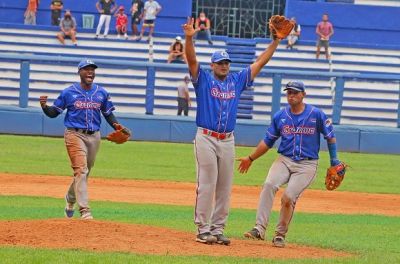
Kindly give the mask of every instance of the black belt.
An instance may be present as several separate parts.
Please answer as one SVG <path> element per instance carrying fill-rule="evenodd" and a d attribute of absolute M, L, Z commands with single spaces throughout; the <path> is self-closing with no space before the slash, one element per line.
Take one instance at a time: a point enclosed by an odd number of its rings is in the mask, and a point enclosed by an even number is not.
<path fill-rule="evenodd" d="M 75 131 L 81 133 L 91 135 L 97 132 L 98 131 L 84 130 L 86 129 L 71 128 L 66 128 L 69 130 Z"/>

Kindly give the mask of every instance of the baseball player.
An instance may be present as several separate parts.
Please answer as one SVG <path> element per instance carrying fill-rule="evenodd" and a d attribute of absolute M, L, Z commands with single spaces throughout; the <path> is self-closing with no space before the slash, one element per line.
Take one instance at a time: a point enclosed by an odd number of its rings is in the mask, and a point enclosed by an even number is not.
<path fill-rule="evenodd" d="M 264 240 L 269 218 L 275 194 L 281 185 L 288 184 L 282 196 L 279 221 L 276 227 L 275 234 L 272 241 L 274 246 L 279 247 L 285 247 L 285 237 L 292 218 L 297 200 L 303 192 L 315 180 L 318 164 L 318 155 L 320 147 L 320 134 L 322 134 L 327 141 L 332 166 L 339 164 L 336 152 L 336 141 L 331 122 L 322 111 L 314 106 L 304 103 L 303 100 L 306 94 L 304 84 L 298 81 L 288 82 L 285 88 L 287 99 L 289 105 L 277 112 L 274 116 L 270 126 L 267 130 L 265 137 L 258 145 L 254 151 L 248 156 L 239 158 L 240 162 L 238 170 L 242 173 L 246 173 L 254 161 L 268 151 L 274 144 L 277 139 L 281 136 L 281 142 L 278 149 L 279 156 L 272 164 L 260 195 L 255 227 L 243 235 L 248 238 Z"/>
<path fill-rule="evenodd" d="M 198 127 L 194 147 L 197 169 L 197 184 L 194 222 L 198 226 L 196 240 L 198 242 L 211 244 L 215 243 L 229 245 L 230 241 L 223 233 L 228 216 L 234 168 L 235 149 L 234 142 L 234 128 L 236 123 L 237 109 L 240 95 L 246 88 L 251 87 L 256 76 L 273 55 L 280 41 L 279 39 L 273 40 L 257 59 L 254 63 L 237 73 L 230 73 L 230 67 L 231 59 L 226 51 L 215 51 L 211 58 L 211 72 L 204 70 L 198 63 L 193 42 L 193 36 L 197 31 L 193 27 L 194 18 L 189 18 L 183 28 L 185 35 L 185 50 L 192 82 L 195 89 L 197 106 L 196 123 Z"/>
<path fill-rule="evenodd" d="M 55 101 L 52 106 L 47 106 L 47 96 L 40 96 L 40 104 L 44 113 L 50 118 L 54 118 L 67 109 L 64 121 L 65 129 L 64 135 L 66 147 L 71 163 L 74 175 L 73 181 L 68 190 L 65 198 L 66 202 L 65 213 L 66 217 L 71 218 L 74 213 L 74 204 L 77 203 L 80 213 L 81 219 L 93 219 L 88 202 L 87 181 L 90 171 L 94 164 L 97 152 L 99 148 L 101 136 L 100 135 L 101 114 L 105 117 L 106 121 L 113 127 L 119 126 L 118 122 L 112 111 L 115 109 L 108 93 L 103 87 L 93 83 L 97 66 L 92 60 L 84 59 L 78 64 L 78 73 L 80 76 L 80 83 L 75 83 L 63 90 Z"/>

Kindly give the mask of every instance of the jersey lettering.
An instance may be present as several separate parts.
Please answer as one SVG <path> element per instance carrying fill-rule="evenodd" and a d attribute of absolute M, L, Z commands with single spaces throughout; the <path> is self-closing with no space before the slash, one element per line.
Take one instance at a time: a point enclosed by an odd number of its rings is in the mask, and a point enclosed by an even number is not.
<path fill-rule="evenodd" d="M 100 103 L 94 102 L 89 102 L 77 101 L 73 103 L 75 104 L 74 105 L 76 109 L 100 109 L 101 105 Z"/>
<path fill-rule="evenodd" d="M 235 92 L 234 90 L 226 92 L 224 92 L 220 91 L 217 87 L 215 87 L 211 89 L 211 95 L 216 98 L 221 99 L 230 100 L 234 98 L 235 98 Z"/>
<path fill-rule="evenodd" d="M 282 135 L 298 134 L 313 135 L 315 132 L 315 128 L 313 127 L 297 127 L 286 125 L 282 127 Z"/>

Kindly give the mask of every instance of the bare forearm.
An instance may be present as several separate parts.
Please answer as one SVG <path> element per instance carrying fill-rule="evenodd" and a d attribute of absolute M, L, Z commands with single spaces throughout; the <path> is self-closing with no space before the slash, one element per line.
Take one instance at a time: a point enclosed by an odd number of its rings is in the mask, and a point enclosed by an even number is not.
<path fill-rule="evenodd" d="M 195 49 L 194 47 L 193 40 L 192 36 L 186 36 L 185 39 L 185 53 L 187 60 L 190 72 L 192 75 L 192 76 L 196 74 L 198 63 L 196 57 Z"/>
<path fill-rule="evenodd" d="M 250 66 L 251 68 L 251 79 L 253 80 L 261 70 L 268 62 L 270 60 L 274 53 L 280 42 L 279 38 L 275 40 L 273 40 L 265 50 L 260 54 L 255 62 Z"/>
<path fill-rule="evenodd" d="M 254 161 L 266 153 L 270 148 L 265 144 L 264 140 L 261 140 L 257 147 L 256 148 L 249 156 L 249 158 L 253 161 Z"/>

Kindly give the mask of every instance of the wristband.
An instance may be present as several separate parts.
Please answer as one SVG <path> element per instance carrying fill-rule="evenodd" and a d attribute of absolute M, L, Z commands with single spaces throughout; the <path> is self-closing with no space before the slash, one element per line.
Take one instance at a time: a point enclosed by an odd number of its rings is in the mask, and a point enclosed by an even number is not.
<path fill-rule="evenodd" d="M 250 155 L 248 157 L 251 162 L 255 161 L 253 160 L 255 159 L 252 159 Z"/>

